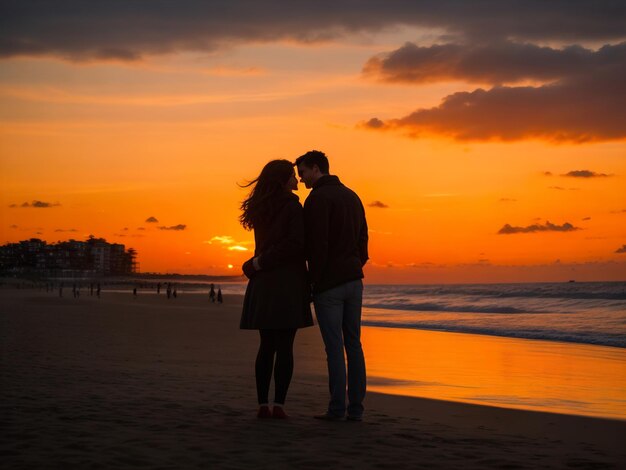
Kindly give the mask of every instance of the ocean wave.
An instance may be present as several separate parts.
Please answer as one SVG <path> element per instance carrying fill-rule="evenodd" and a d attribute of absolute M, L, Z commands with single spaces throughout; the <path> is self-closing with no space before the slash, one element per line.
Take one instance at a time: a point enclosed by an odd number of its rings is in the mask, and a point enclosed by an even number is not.
<path fill-rule="evenodd" d="M 423 303 L 402 303 L 386 302 L 384 303 L 364 303 L 363 307 L 378 309 L 415 311 L 430 312 L 457 312 L 478 313 L 501 314 L 543 313 L 551 313 L 543 311 L 531 311 L 527 309 L 521 309 L 509 306 L 501 305 L 447 305 L 427 302 Z"/>
<path fill-rule="evenodd" d="M 609 283 L 552 283 L 486 284 L 431 285 L 368 285 L 366 291 L 374 296 L 390 294 L 395 295 L 448 297 L 471 296 L 486 298 L 527 298 L 550 299 L 596 300 L 626 300 L 626 282 L 611 282 Z"/>

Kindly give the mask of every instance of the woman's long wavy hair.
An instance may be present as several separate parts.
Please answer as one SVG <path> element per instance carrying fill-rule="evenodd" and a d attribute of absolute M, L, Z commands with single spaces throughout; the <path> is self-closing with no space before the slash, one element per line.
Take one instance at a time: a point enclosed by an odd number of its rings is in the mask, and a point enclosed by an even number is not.
<path fill-rule="evenodd" d="M 254 186 L 247 198 L 242 202 L 240 207 L 242 211 L 240 217 L 240 221 L 243 227 L 248 230 L 253 230 L 260 220 L 265 220 L 273 216 L 277 208 L 278 203 L 282 196 L 287 192 L 286 185 L 290 178 L 294 173 L 294 167 L 292 162 L 282 159 L 280 160 L 273 160 L 266 164 L 257 178 L 245 184 L 240 186 L 244 188 Z"/>

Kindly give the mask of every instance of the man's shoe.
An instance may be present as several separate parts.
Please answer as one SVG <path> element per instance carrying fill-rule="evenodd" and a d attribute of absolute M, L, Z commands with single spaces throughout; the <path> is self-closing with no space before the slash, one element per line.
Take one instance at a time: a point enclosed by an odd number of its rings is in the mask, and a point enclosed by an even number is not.
<path fill-rule="evenodd" d="M 319 415 L 315 415 L 314 418 L 319 420 L 330 421 L 339 421 L 344 420 L 342 416 L 335 415 L 331 413 L 327 412 L 326 413 Z"/>
<path fill-rule="evenodd" d="M 272 417 L 275 419 L 286 419 L 289 417 L 288 416 L 285 412 L 281 406 L 274 406 L 273 408 Z"/>
<path fill-rule="evenodd" d="M 272 414 L 270 410 L 269 406 L 265 405 L 259 407 L 257 414 L 257 418 L 263 419 L 272 418 Z"/>

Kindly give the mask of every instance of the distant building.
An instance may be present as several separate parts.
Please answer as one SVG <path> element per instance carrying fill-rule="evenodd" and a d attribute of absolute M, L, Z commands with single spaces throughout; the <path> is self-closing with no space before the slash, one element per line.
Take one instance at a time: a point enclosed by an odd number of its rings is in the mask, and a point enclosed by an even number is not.
<path fill-rule="evenodd" d="M 0 246 L 0 275 L 37 275 L 55 277 L 71 277 L 117 275 L 127 275 L 139 272 L 139 266 L 136 260 L 137 252 L 131 248 L 126 250 L 124 244 L 110 244 L 104 239 L 91 236 L 85 241 L 72 240 L 50 244 L 38 239 L 32 239 Z"/>

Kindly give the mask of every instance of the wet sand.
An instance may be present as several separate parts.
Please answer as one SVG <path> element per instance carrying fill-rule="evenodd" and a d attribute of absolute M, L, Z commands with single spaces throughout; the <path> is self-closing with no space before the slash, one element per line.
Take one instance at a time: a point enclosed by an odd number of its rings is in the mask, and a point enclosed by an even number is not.
<path fill-rule="evenodd" d="M 299 331 L 296 341 L 296 368 L 286 407 L 290 420 L 257 420 L 253 366 L 257 344 L 257 332 L 238 330 L 241 297 L 226 298 L 225 305 L 210 304 L 205 296 L 189 295 L 167 301 L 164 296 L 103 293 L 101 300 L 84 295 L 78 300 L 35 291 L 1 290 L 0 295 L 0 403 L 3 421 L 0 454 L 4 468 L 321 468 L 624 468 L 626 421 L 517 410 L 369 392 L 366 402 L 366 419 L 362 422 L 318 422 L 311 416 L 324 410 L 328 398 L 323 347 L 316 327 Z"/>

